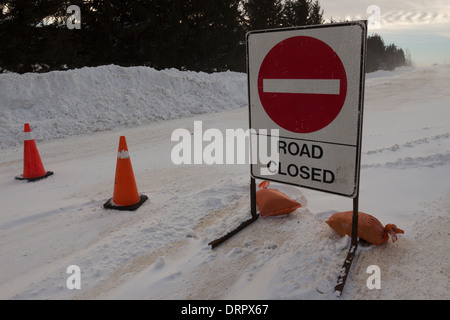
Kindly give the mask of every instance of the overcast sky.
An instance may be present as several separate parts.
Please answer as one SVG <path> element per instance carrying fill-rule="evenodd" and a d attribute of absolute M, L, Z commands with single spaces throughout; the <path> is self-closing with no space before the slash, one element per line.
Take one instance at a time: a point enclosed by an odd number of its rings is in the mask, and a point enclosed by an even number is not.
<path fill-rule="evenodd" d="M 324 17 L 328 22 L 331 18 L 336 21 L 347 20 L 369 20 L 369 34 L 377 33 L 385 40 L 386 44 L 393 43 L 399 47 L 410 51 L 413 62 L 419 66 L 430 65 L 434 63 L 445 64 L 450 64 L 450 0 L 373 0 L 369 1 L 363 0 L 318 0 L 324 12 Z M 376 24 L 371 24 L 371 21 L 380 21 Z"/>

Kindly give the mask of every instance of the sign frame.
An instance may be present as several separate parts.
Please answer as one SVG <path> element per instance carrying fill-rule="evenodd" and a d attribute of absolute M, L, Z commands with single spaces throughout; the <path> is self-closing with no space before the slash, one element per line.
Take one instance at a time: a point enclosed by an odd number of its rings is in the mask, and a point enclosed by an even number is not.
<path fill-rule="evenodd" d="M 257 159 L 252 159 L 250 166 L 250 173 L 253 178 L 297 186 L 347 197 L 354 198 L 358 195 L 359 189 L 362 133 L 363 112 L 365 73 L 365 62 L 367 31 L 367 20 L 307 26 L 250 31 L 246 36 L 249 113 L 249 128 L 257 130 L 251 131 L 259 137 L 258 128 L 271 129 L 280 129 L 279 138 L 294 142 L 307 144 L 311 146 L 317 144 L 328 147 L 332 150 L 353 150 L 349 153 L 340 152 L 343 156 L 340 163 L 350 164 L 355 167 L 351 169 L 351 181 L 346 181 L 345 191 L 340 190 L 338 185 L 331 187 L 315 181 L 298 182 L 298 177 L 293 178 L 288 176 L 283 177 L 279 174 L 270 175 L 258 173 L 267 165 L 259 163 Z M 265 120 L 258 114 L 266 112 L 262 108 L 262 103 L 256 86 L 259 80 L 254 78 L 259 72 L 263 58 L 268 55 L 269 51 L 281 42 L 292 37 L 304 35 L 309 36 L 308 33 L 319 34 L 331 29 L 338 30 L 344 30 L 348 27 L 355 28 L 361 28 L 360 37 L 360 46 L 358 50 L 359 62 L 352 68 L 353 72 L 358 71 L 358 85 L 355 79 L 352 87 L 354 91 L 357 84 L 357 92 L 351 92 L 354 96 L 344 103 L 349 105 L 346 110 L 352 108 L 356 110 L 352 123 L 354 132 L 343 142 L 329 140 L 326 131 L 336 119 L 322 129 L 315 132 L 306 134 L 289 132 L 276 123 Z M 250 42 L 252 38 L 261 40 L 270 36 L 270 41 L 273 46 L 264 44 L 256 65 L 251 64 L 252 55 Z M 333 139 L 337 137 L 338 123 L 332 131 Z M 305 163 L 318 163 L 307 158 Z M 346 69 L 346 78 L 350 78 L 354 75 L 349 75 Z M 340 126 L 345 118 L 343 114 L 340 120 Z M 333 160 L 335 151 L 330 151 L 326 154 L 333 154 Z M 273 128 L 267 127 L 268 122 Z M 254 148 L 251 143 L 249 148 Z M 353 105 L 357 100 L 357 106 Z M 265 122 L 261 126 L 259 122 Z M 259 69 L 254 71 L 255 66 Z M 278 167 L 281 169 L 281 162 Z M 348 115 L 350 111 L 346 111 Z"/>
<path fill-rule="evenodd" d="M 252 129 L 251 95 L 250 88 L 249 37 L 253 34 L 259 34 L 288 31 L 328 28 L 347 26 L 360 26 L 363 31 L 361 34 L 361 43 L 359 69 L 358 113 L 356 143 L 357 141 L 355 160 L 355 172 L 353 190 L 352 194 L 348 195 L 341 194 L 327 190 L 285 182 L 274 180 L 268 175 L 261 177 L 253 174 L 253 159 L 250 165 L 250 208 L 251 218 L 241 223 L 237 228 L 217 239 L 209 243 L 213 249 L 225 241 L 257 220 L 259 216 L 257 212 L 256 197 L 256 179 L 268 180 L 316 190 L 336 194 L 353 198 L 353 206 L 352 227 L 351 242 L 347 256 L 342 267 L 342 272 L 339 274 L 337 283 L 334 290 L 341 295 L 353 260 L 358 246 L 358 216 L 361 154 L 362 130 L 363 111 L 365 80 L 365 61 L 367 41 L 367 20 L 361 20 L 355 21 L 320 25 L 273 29 L 250 31 L 246 36 L 247 65 L 248 85 L 249 113 L 249 128 Z M 253 155 L 252 146 L 250 142 L 250 154 Z M 256 131 L 251 130 L 251 134 L 256 134 Z M 267 164 L 266 171 L 269 169 Z M 309 142 L 317 142 L 313 140 Z"/>

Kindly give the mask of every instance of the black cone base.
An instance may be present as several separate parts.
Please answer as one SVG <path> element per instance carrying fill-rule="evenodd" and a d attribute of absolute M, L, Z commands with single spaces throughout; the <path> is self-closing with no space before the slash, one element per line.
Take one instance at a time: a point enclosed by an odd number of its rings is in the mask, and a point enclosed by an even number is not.
<path fill-rule="evenodd" d="M 51 175 L 53 175 L 53 172 L 49 171 L 47 171 L 45 175 L 38 177 L 30 178 L 26 178 L 22 176 L 24 175 L 16 176 L 15 179 L 20 180 L 26 180 L 30 182 L 32 182 L 44 179 Z"/>
<path fill-rule="evenodd" d="M 120 206 L 113 203 L 112 198 L 111 198 L 102 206 L 106 209 L 111 209 L 125 211 L 133 211 L 139 208 L 148 198 L 146 195 L 140 195 L 140 201 L 135 204 L 127 206 Z"/>

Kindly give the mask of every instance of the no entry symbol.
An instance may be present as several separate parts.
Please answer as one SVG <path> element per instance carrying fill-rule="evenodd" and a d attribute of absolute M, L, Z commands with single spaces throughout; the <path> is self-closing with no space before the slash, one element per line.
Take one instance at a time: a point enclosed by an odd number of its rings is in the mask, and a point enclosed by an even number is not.
<path fill-rule="evenodd" d="M 333 49 L 325 43 L 315 38 L 307 36 L 295 36 L 284 40 L 275 45 L 266 55 L 261 65 L 258 75 L 258 93 L 263 107 L 270 118 L 281 127 L 292 132 L 301 133 L 311 133 L 326 127 L 337 117 L 344 104 L 347 92 L 347 81 L 345 69 L 339 57 Z"/>

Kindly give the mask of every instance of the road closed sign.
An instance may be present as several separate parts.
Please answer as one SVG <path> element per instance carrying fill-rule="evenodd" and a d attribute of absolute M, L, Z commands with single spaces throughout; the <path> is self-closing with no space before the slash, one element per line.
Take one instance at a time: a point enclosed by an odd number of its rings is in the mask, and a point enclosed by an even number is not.
<path fill-rule="evenodd" d="M 251 147 L 253 151 L 263 144 L 277 154 L 277 157 L 252 157 L 251 174 L 255 178 L 290 184 L 355 198 L 358 191 L 361 145 L 364 90 L 364 68 L 367 30 L 366 21 L 357 21 L 295 28 L 254 31 L 247 34 L 249 111 L 252 140 Z M 277 139 L 275 144 L 269 140 Z M 270 134 L 278 131 L 278 135 Z"/>

